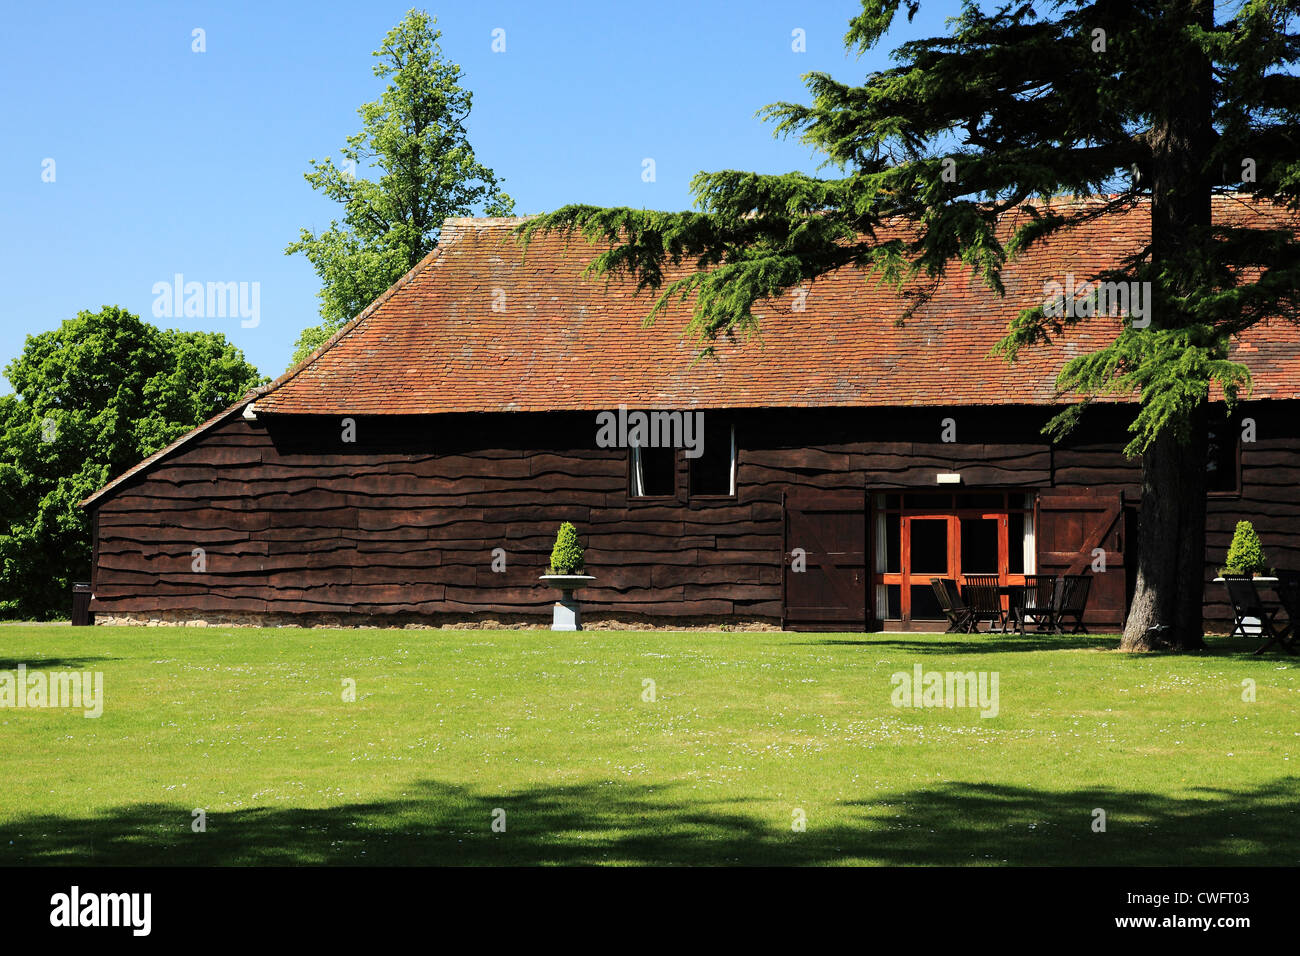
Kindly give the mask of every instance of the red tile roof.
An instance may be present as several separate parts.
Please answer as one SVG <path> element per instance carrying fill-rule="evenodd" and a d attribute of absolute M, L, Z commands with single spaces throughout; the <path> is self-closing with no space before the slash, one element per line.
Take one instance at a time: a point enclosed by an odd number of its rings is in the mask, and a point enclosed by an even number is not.
<path fill-rule="evenodd" d="M 519 219 L 448 219 L 439 247 L 303 362 L 109 483 L 80 504 L 86 507 L 253 401 L 259 413 L 378 414 L 612 409 L 621 403 L 640 408 L 1057 404 L 1053 381 L 1065 358 L 1097 347 L 1118 328 L 1118 319 L 1098 319 L 1074 329 L 1050 346 L 1028 349 L 1014 365 L 988 354 L 1019 310 L 1042 300 L 1044 283 L 1072 273 L 1080 283 L 1139 247 L 1149 234 L 1149 214 L 1143 205 L 1057 236 L 1004 269 L 1007 296 L 999 298 L 958 265 L 951 269 L 933 298 L 900 324 L 905 305 L 895 291 L 861 272 L 845 269 L 810 285 L 802 313 L 793 311 L 794 297 L 755 306 L 762 332 L 751 340 L 718 343 L 717 358 L 692 363 L 698 346 L 681 338 L 690 303 L 676 304 L 649 330 L 641 324 L 655 296 L 633 296 L 632 282 L 580 276 L 596 249 L 579 239 L 541 236 L 525 252 L 512 236 Z M 1254 375 L 1254 399 L 1300 399 L 1300 328 L 1276 319 L 1250 329 L 1234 350 Z M 1216 198 L 1216 221 L 1300 224 L 1279 211 L 1253 208 L 1237 196 Z"/>
<path fill-rule="evenodd" d="M 1015 365 L 988 354 L 1019 310 L 1042 300 L 1044 283 L 1072 273 L 1080 284 L 1137 248 L 1150 236 L 1146 205 L 1091 222 L 1058 236 L 1005 267 L 1006 297 L 998 297 L 960 265 L 952 267 L 933 298 L 900 324 L 904 304 L 896 292 L 860 270 L 844 269 L 810 284 L 802 312 L 793 311 L 794 296 L 756 305 L 762 331 L 747 341 L 720 341 L 716 358 L 693 363 L 697 345 L 681 338 L 690 303 L 675 305 L 649 329 L 641 324 L 655 296 L 634 294 L 631 281 L 580 276 L 597 249 L 577 237 L 541 236 L 525 251 L 511 233 L 518 219 L 448 219 L 438 249 L 315 355 L 283 376 L 256 403 L 258 412 L 386 414 L 498 411 L 600 410 L 623 404 L 646 408 L 1040 404 L 1058 402 L 1052 382 L 1067 357 L 1097 348 L 1118 329 L 1118 318 L 1093 319 L 1047 347 L 1029 348 Z M 1278 320 L 1251 329 L 1236 351 L 1255 375 L 1254 398 L 1300 398 L 1300 329 Z M 1215 207 L 1219 222 L 1282 217 L 1280 212 L 1255 212 L 1237 197 L 1221 197 Z"/>

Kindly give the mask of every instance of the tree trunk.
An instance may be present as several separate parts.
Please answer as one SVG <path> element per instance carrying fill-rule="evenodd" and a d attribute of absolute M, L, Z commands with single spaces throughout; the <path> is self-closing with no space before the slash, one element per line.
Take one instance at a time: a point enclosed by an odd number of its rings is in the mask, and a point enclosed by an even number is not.
<path fill-rule="evenodd" d="M 1204 647 L 1202 615 L 1205 567 L 1206 445 L 1206 409 L 1202 405 L 1185 425 L 1185 435 L 1167 427 L 1143 456 L 1141 503 L 1138 530 L 1138 564 L 1136 590 L 1126 623 L 1121 649 L 1135 651 L 1162 649 L 1192 650 Z"/>
<path fill-rule="evenodd" d="M 1205 559 L 1205 481 L 1207 411 L 1204 403 L 1167 424 L 1143 454 L 1137 583 L 1121 646 L 1124 650 L 1150 650 L 1161 646 L 1185 651 L 1203 647 L 1203 602 Z M 1208 254 L 1207 232 L 1212 220 L 1212 183 L 1202 158 L 1208 154 L 1213 135 L 1211 63 L 1184 35 L 1189 24 L 1212 30 L 1214 17 L 1212 0 L 1187 0 L 1172 4 L 1162 25 L 1168 30 L 1164 56 L 1171 81 L 1165 87 L 1150 131 L 1151 163 L 1151 255 L 1153 268 L 1168 275 L 1169 288 L 1157 288 L 1152 327 L 1176 328 L 1189 322 L 1172 304 L 1169 297 L 1188 292 Z"/>

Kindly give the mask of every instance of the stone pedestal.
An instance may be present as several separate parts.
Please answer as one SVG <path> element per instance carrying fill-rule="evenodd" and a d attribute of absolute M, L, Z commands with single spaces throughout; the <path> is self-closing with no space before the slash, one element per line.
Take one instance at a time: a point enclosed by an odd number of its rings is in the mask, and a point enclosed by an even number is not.
<path fill-rule="evenodd" d="M 560 591 L 560 595 L 553 607 L 552 631 L 582 631 L 581 621 L 580 602 L 573 595 L 573 591 L 595 580 L 593 575 L 544 575 L 539 578 Z"/>
<path fill-rule="evenodd" d="M 557 631 L 577 631 L 582 629 L 581 622 L 580 602 L 572 596 L 571 592 L 566 592 L 553 606 L 553 622 L 550 630 Z"/>

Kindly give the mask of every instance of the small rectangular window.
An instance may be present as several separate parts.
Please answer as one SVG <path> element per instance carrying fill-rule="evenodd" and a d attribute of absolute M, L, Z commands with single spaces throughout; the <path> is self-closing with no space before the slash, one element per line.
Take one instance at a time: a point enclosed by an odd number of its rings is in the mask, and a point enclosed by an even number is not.
<path fill-rule="evenodd" d="M 947 511 L 952 508 L 953 494 L 940 493 L 920 492 L 918 493 L 905 493 L 902 498 L 902 508 L 906 510 L 928 513 L 937 513 Z"/>
<path fill-rule="evenodd" d="M 736 448 L 734 427 L 723 418 L 706 414 L 705 420 L 702 452 L 699 457 L 689 459 L 690 492 L 692 496 L 734 496 L 736 492 Z"/>
<path fill-rule="evenodd" d="M 1208 431 L 1206 469 L 1206 482 L 1207 492 L 1221 494 L 1235 494 L 1240 492 L 1239 446 L 1240 430 L 1236 422 L 1230 419 L 1211 421 Z"/>
<path fill-rule="evenodd" d="M 631 493 L 633 497 L 671 497 L 675 495 L 676 454 L 673 448 L 657 448 L 632 446 L 631 451 Z"/>

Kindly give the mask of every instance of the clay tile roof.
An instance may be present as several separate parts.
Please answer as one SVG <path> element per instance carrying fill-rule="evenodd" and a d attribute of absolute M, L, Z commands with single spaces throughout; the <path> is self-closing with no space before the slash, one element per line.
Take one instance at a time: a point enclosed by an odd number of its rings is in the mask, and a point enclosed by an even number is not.
<path fill-rule="evenodd" d="M 897 293 L 864 273 L 847 268 L 811 284 L 796 312 L 795 296 L 756 305 L 762 333 L 745 341 L 719 341 L 716 358 L 694 362 L 698 346 L 681 338 L 690 303 L 676 304 L 650 329 L 642 325 L 654 296 L 634 296 L 632 282 L 580 275 L 597 250 L 581 240 L 542 235 L 525 252 L 512 234 L 520 219 L 449 219 L 438 248 L 304 361 L 125 473 L 80 503 L 85 507 L 252 402 L 258 414 L 384 414 L 611 409 L 620 404 L 643 408 L 682 408 L 1060 404 L 1052 385 L 1065 359 L 1097 347 L 1118 328 L 1118 319 L 1092 319 L 1046 347 L 1029 348 L 1015 365 L 988 355 L 1019 310 L 1042 300 L 1045 282 L 1072 274 L 1081 282 L 1140 247 L 1149 235 L 1149 211 L 1144 204 L 1057 236 L 1004 268 L 1007 295 L 999 298 L 959 265 L 951 268 L 931 300 L 901 322 L 906 306 Z M 1253 371 L 1253 399 L 1300 399 L 1300 327 L 1274 319 L 1253 327 L 1236 345 L 1234 355 Z M 1216 222 L 1300 226 L 1295 217 L 1235 195 L 1215 198 Z"/>
<path fill-rule="evenodd" d="M 1117 318 L 1094 319 L 1049 346 L 1029 349 L 1015 365 L 988 355 L 1019 310 L 1042 300 L 1044 283 L 1072 273 L 1080 282 L 1115 264 L 1149 237 L 1149 212 L 1144 205 L 1086 224 L 1039 246 L 1005 268 L 1006 297 L 998 297 L 961 266 L 952 267 L 933 298 L 903 322 L 904 302 L 894 290 L 860 270 L 844 269 L 808 285 L 803 311 L 795 311 L 795 295 L 756 306 L 762 332 L 749 340 L 719 341 L 716 358 L 694 362 L 698 346 L 681 337 L 690 303 L 673 306 L 651 329 L 642 325 L 654 295 L 635 295 L 631 281 L 580 275 L 597 250 L 578 237 L 540 236 L 525 251 L 512 234 L 519 219 L 451 219 L 445 224 L 440 245 L 406 277 L 305 362 L 286 373 L 255 403 L 259 413 L 387 414 L 607 409 L 622 403 L 645 408 L 1047 404 L 1059 402 L 1052 382 L 1067 357 L 1096 348 L 1119 328 Z M 1252 328 L 1236 351 L 1256 375 L 1254 398 L 1300 398 L 1300 330 L 1279 320 Z M 1216 218 L 1236 222 L 1282 214 L 1255 211 L 1237 196 L 1216 200 Z"/>

